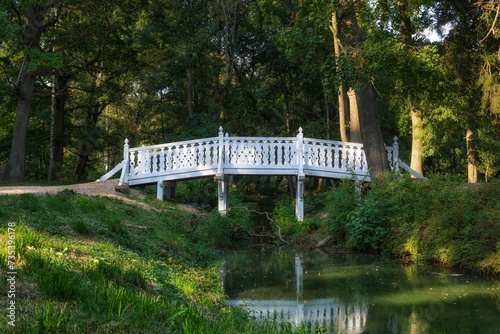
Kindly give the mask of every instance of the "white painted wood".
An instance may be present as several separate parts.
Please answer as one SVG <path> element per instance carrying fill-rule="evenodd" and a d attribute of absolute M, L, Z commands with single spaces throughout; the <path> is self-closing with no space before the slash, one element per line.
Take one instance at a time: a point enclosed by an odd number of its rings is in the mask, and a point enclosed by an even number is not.
<path fill-rule="evenodd" d="M 117 172 L 121 169 L 123 168 L 123 164 L 127 162 L 124 160 L 118 164 L 110 171 L 104 175 L 100 177 L 97 181 L 104 181 L 109 179 L 110 178 Z"/>
<path fill-rule="evenodd" d="M 119 185 L 159 184 L 158 197 L 164 197 L 164 182 L 212 176 L 216 176 L 219 182 L 219 210 L 224 213 L 227 208 L 228 180 L 226 176 L 233 175 L 293 175 L 297 177 L 297 197 L 296 215 L 299 220 L 303 219 L 303 196 L 305 176 L 328 178 L 354 177 L 358 180 L 370 181 L 365 153 L 362 144 L 309 138 L 305 138 L 300 127 L 296 137 L 229 137 L 220 126 L 218 137 L 130 148 L 126 138 L 124 146 L 124 160 L 100 179 L 107 179 L 122 168 Z M 393 147 L 386 147 L 389 163 L 392 169 L 396 171 L 401 167 L 417 177 L 424 178 L 399 159 L 399 146 L 397 137 L 395 137 Z"/>

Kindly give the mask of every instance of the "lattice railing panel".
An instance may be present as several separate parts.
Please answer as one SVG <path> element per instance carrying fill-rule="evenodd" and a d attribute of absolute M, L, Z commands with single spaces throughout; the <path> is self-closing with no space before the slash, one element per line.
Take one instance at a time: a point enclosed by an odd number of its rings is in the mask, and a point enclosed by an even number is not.
<path fill-rule="evenodd" d="M 242 168 L 249 167 L 297 166 L 297 142 L 296 138 L 268 138 L 238 137 L 224 137 L 224 165 L 230 167 L 238 167 Z"/>
<path fill-rule="evenodd" d="M 196 141 L 191 141 L 151 146 L 145 146 L 138 148 L 129 149 L 130 175 L 152 174 L 151 175 L 167 173 L 173 171 L 207 168 L 216 168 L 218 163 L 218 138 L 209 138 Z"/>
<path fill-rule="evenodd" d="M 351 170 L 355 172 L 364 172 L 368 171 L 365 153 L 362 144 L 329 141 L 323 140 L 304 138 L 304 167 L 320 167 L 329 168 L 337 170 Z"/>

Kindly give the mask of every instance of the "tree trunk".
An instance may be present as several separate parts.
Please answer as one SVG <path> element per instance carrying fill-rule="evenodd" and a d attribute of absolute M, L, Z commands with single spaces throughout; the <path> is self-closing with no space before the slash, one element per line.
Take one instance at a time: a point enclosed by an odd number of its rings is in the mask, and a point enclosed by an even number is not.
<path fill-rule="evenodd" d="M 50 130 L 50 140 L 49 147 L 50 145 L 49 160 L 49 164 L 48 179 L 49 181 L 53 180 L 54 176 L 54 135 L 55 119 L 56 97 L 56 77 L 57 76 L 53 75 L 51 85 L 51 107 Z"/>
<path fill-rule="evenodd" d="M 412 134 L 411 168 L 417 172 L 423 175 L 423 161 L 422 157 L 423 141 L 421 137 L 421 128 L 422 116 L 420 111 L 415 108 L 415 101 L 419 100 L 410 95 L 409 97 L 411 106 Z M 405 44 L 409 46 L 413 45 L 413 41 L 412 34 L 413 32 L 410 15 L 406 3 L 402 3 L 399 5 L 400 23 L 400 30 L 402 41 Z"/>
<path fill-rule="evenodd" d="M 22 70 L 21 78 L 21 82 L 17 93 L 18 99 L 15 122 L 12 142 L 8 160 L 3 176 L 3 181 L 14 182 L 21 182 L 25 181 L 25 165 L 26 143 L 29 118 L 29 114 L 32 102 L 32 97 L 36 78 L 34 74 L 29 74 L 26 70 Z"/>
<path fill-rule="evenodd" d="M 403 3 L 402 2 L 399 6 L 400 22 L 400 30 L 402 38 L 402 42 L 410 46 L 413 42 L 412 35 L 412 28 L 410 14 L 408 11 L 407 5 Z"/>
<path fill-rule="evenodd" d="M 187 95 L 188 113 L 189 117 L 192 117 L 193 115 L 193 80 L 192 69 L 188 69 L 187 72 L 187 78 L 188 90 Z"/>
<path fill-rule="evenodd" d="M 417 172 L 423 175 L 423 162 L 422 155 L 423 141 L 421 137 L 421 123 L 422 121 L 421 112 L 412 107 L 411 109 L 412 131 L 412 139 L 411 168 Z"/>
<path fill-rule="evenodd" d="M 3 176 L 3 180 L 11 182 L 20 181 L 25 181 L 25 168 L 26 140 L 30 111 L 36 76 L 30 73 L 24 68 L 24 64 L 30 60 L 30 56 L 26 55 L 21 66 L 19 78 L 20 84 L 17 88 L 17 106 L 13 137 L 9 156 Z M 24 27 L 24 35 L 23 44 L 30 49 L 34 49 L 38 47 L 44 27 L 43 23 L 45 18 L 52 3 L 43 5 L 38 2 L 30 6 L 27 18 L 27 23 Z"/>
<path fill-rule="evenodd" d="M 350 118 L 349 125 L 350 131 L 350 141 L 356 143 L 362 143 L 360 123 L 358 109 L 358 104 L 356 96 L 356 92 L 354 90 L 350 89 L 348 93 Z"/>
<path fill-rule="evenodd" d="M 75 171 L 74 180 L 77 181 L 82 181 L 84 177 L 86 168 L 87 167 L 88 159 L 92 150 L 92 143 L 86 139 L 82 140 L 78 154 L 79 158 L 77 167 Z"/>
<path fill-rule="evenodd" d="M 347 142 L 349 141 L 349 137 L 346 129 L 349 122 L 349 108 L 347 94 L 347 90 L 345 84 L 341 83 L 339 86 L 338 91 L 339 118 L 340 133 L 341 137 L 341 141 Z M 338 26 L 337 13 L 333 11 L 331 22 L 331 29 L 333 34 L 335 55 L 337 59 L 340 57 L 340 41 L 338 37 Z M 337 71 L 340 72 L 341 70 L 339 65 L 337 61 Z"/>
<path fill-rule="evenodd" d="M 362 141 L 368 165 L 370 169 L 370 176 L 372 180 L 381 176 L 389 170 L 389 166 L 385 146 L 382 135 L 378 113 L 375 91 L 371 83 L 367 83 L 363 88 L 356 90 L 354 94 L 358 111 Z"/>
<path fill-rule="evenodd" d="M 53 162 L 49 169 L 49 180 L 57 179 L 61 181 L 63 174 L 63 165 L 65 141 L 65 103 L 67 96 L 67 90 L 68 76 L 59 76 L 57 79 L 57 90 L 55 96 L 54 133 L 53 142 L 54 155 L 53 156 Z"/>
<path fill-rule="evenodd" d="M 468 165 L 468 182 L 473 183 L 477 183 L 478 181 L 477 168 L 476 159 L 475 138 L 473 130 L 467 129 L 466 132 L 467 159 Z"/>

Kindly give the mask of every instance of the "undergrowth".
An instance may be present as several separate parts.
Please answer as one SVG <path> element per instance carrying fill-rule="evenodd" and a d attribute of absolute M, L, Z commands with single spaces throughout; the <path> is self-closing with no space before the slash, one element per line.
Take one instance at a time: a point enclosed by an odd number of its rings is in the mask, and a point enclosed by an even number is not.
<path fill-rule="evenodd" d="M 352 181 L 344 180 L 340 186 L 329 191 L 326 196 L 325 207 L 328 212 L 326 224 L 335 241 L 352 249 L 368 251 L 375 250 L 387 255 L 391 254 L 417 261 L 431 260 L 450 265 L 491 272 L 500 272 L 500 183 L 497 179 L 492 182 L 474 186 L 462 184 L 452 179 L 439 177 L 421 181 L 402 176 L 388 176 L 371 183 L 368 190 L 363 192 L 357 191 Z"/>

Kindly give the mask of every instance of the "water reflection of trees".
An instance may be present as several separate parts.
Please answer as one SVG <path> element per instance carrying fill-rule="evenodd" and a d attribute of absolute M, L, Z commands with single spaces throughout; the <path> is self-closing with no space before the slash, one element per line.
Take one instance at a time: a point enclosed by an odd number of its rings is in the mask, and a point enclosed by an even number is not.
<path fill-rule="evenodd" d="M 466 329 L 481 328 L 487 332 L 489 328 L 497 330 L 500 325 L 500 313 L 498 307 L 498 296 L 491 293 L 485 296 L 476 292 L 480 282 L 469 282 L 463 277 L 444 276 L 436 277 L 418 267 L 357 254 L 338 254 L 327 256 L 313 253 L 297 254 L 292 252 L 270 253 L 251 252 L 238 254 L 225 259 L 223 274 L 226 291 L 231 305 L 244 305 L 253 310 L 256 317 L 274 317 L 294 322 L 307 321 L 331 328 L 345 325 L 345 333 L 402 333 L 427 333 L 430 329 L 449 334 L 449 329 L 461 327 Z M 491 324 L 481 323 L 477 315 L 462 316 L 464 309 L 469 307 L 479 311 Z M 468 291 L 466 298 L 464 291 Z"/>

